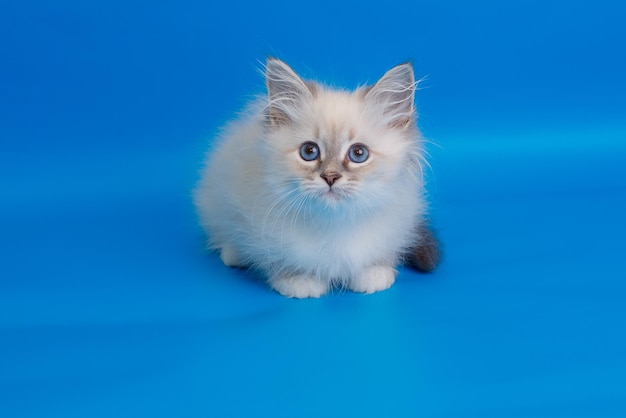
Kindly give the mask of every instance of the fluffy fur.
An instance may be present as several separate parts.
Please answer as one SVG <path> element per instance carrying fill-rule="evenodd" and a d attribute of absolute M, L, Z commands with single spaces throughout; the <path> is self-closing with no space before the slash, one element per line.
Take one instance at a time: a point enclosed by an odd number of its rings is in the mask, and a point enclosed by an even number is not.
<path fill-rule="evenodd" d="M 241 117 L 225 128 L 207 162 L 194 196 L 201 223 L 207 233 L 209 248 L 218 251 L 225 265 L 258 269 L 266 278 L 270 286 L 284 296 L 301 298 L 321 296 L 334 287 L 346 287 L 354 291 L 368 293 L 386 289 L 394 283 L 397 266 L 407 254 L 420 245 L 425 212 L 423 192 L 421 137 L 415 123 L 414 95 L 416 84 L 411 65 L 407 63 L 392 68 L 374 85 L 347 92 L 304 81 L 283 61 L 269 58 L 265 70 L 267 94 L 252 103 Z M 364 163 L 354 163 L 348 157 L 349 147 L 357 143 L 366 145 L 370 156 Z M 320 156 L 313 161 L 305 161 L 300 154 L 302 144 L 309 140 L 318 145 Z M 329 176 L 335 179 L 331 186 L 328 180 Z"/>

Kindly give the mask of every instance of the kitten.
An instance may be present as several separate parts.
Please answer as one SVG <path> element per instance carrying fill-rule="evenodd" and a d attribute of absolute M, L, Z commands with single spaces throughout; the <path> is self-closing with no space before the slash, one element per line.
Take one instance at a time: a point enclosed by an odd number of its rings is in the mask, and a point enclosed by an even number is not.
<path fill-rule="evenodd" d="M 409 63 L 398 65 L 387 72 L 376 84 L 350 92 L 335 90 L 313 82 L 304 82 L 285 62 L 269 57 L 265 70 L 267 94 L 252 103 L 243 116 L 228 125 L 221 135 L 214 151 L 210 154 L 194 196 L 201 223 L 208 235 L 208 247 L 219 251 L 223 264 L 230 266 L 255 268 L 264 275 L 273 289 L 284 296 L 297 298 L 320 297 L 337 285 L 358 292 L 371 293 L 389 288 L 395 282 L 397 264 L 405 262 L 420 270 L 430 271 L 438 264 L 439 256 L 438 245 L 426 222 L 422 162 L 421 137 L 415 123 L 414 95 L 416 84 L 412 67 Z"/>

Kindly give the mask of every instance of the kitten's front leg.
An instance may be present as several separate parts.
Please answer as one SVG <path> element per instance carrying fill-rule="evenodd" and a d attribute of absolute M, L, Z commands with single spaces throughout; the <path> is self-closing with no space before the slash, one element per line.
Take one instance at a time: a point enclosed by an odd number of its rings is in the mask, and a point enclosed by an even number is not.
<path fill-rule="evenodd" d="M 376 265 L 368 267 L 357 276 L 351 278 L 347 285 L 350 290 L 368 294 L 387 289 L 395 282 L 396 270 L 390 266 L 382 265 Z"/>
<path fill-rule="evenodd" d="M 268 282 L 273 289 L 284 296 L 292 298 L 318 298 L 328 292 L 330 286 L 328 282 L 319 279 L 313 276 L 301 274 L 277 276 L 271 278 Z"/>

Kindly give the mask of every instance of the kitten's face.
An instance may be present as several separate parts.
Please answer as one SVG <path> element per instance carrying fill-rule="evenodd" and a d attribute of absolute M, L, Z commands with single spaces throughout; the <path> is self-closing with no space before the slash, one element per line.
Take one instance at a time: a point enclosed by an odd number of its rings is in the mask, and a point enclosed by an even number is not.
<path fill-rule="evenodd" d="M 298 78 L 291 80 L 295 85 L 287 85 L 287 89 L 280 98 L 291 100 L 286 108 L 285 101 L 278 101 L 279 105 L 275 108 L 269 107 L 270 133 L 267 144 L 271 147 L 270 157 L 274 181 L 285 186 L 286 192 L 294 199 L 309 203 L 320 203 L 326 207 L 335 208 L 348 204 L 366 207 L 375 206 L 376 202 L 385 203 L 386 197 L 398 193 L 397 186 L 401 175 L 407 175 L 409 165 L 415 165 L 418 157 L 417 131 L 414 124 L 412 103 L 413 81 L 411 69 L 410 76 L 403 80 L 410 88 L 406 93 L 405 101 L 381 102 L 376 90 L 385 77 L 370 89 L 360 89 L 352 93 L 330 90 L 318 85 L 304 83 Z M 282 81 L 293 74 L 288 73 L 273 76 Z M 268 90 L 272 99 L 271 79 L 268 74 Z"/>

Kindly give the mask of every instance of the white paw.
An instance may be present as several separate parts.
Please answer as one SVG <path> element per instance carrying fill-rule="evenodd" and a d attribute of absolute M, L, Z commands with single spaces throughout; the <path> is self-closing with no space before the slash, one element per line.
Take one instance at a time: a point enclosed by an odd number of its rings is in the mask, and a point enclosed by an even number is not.
<path fill-rule="evenodd" d="M 326 282 L 311 276 L 303 275 L 296 275 L 292 276 L 286 276 L 274 277 L 268 281 L 269 285 L 281 295 L 292 298 L 318 298 L 328 292 L 329 288 L 329 284 Z"/>
<path fill-rule="evenodd" d="M 387 289 L 392 286 L 395 281 L 396 272 L 392 267 L 379 265 L 375 265 L 367 268 L 358 276 L 351 279 L 348 284 L 348 288 L 355 292 L 368 293 L 368 294 Z"/>
<path fill-rule="evenodd" d="M 225 266 L 232 267 L 244 267 L 244 264 L 241 258 L 233 247 L 229 245 L 226 245 L 221 248 L 220 253 L 220 257 Z"/>

